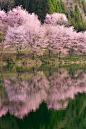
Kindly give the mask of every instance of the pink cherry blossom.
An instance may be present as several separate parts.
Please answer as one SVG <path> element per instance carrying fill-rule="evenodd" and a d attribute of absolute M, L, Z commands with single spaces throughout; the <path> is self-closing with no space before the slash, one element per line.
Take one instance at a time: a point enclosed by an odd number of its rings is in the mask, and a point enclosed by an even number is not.
<path fill-rule="evenodd" d="M 54 24 L 52 25 L 57 24 L 58 21 L 63 21 L 68 22 L 66 15 L 61 13 L 54 13 L 52 14 L 47 14 L 44 21 L 45 24 Z"/>

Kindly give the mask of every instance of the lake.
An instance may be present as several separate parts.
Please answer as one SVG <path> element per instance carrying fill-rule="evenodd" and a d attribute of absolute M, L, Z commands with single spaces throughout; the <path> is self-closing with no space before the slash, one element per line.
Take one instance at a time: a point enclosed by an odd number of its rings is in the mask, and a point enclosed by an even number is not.
<path fill-rule="evenodd" d="M 74 129 L 86 129 L 86 76 L 86 64 L 68 64 L 64 65 L 60 65 L 56 67 L 51 65 L 43 65 L 40 67 L 32 68 L 27 67 L 29 66 L 17 66 L 13 65 L 3 66 L 0 67 L 0 129 Z"/>

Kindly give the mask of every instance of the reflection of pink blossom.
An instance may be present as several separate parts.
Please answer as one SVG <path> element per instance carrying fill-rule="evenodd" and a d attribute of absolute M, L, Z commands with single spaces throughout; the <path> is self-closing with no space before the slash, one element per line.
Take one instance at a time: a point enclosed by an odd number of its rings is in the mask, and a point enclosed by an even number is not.
<path fill-rule="evenodd" d="M 8 107 L 4 106 L 2 107 L 4 108 L 0 109 L 0 117 L 2 117 L 2 115 L 6 115 L 6 114 L 8 111 Z"/>
<path fill-rule="evenodd" d="M 3 77 L 3 85 L 5 86 L 5 90 L 7 94 L 9 101 L 9 105 L 0 106 L 2 107 L 6 107 L 6 110 L 7 108 L 5 115 L 9 109 L 9 111 L 10 113 L 20 118 L 22 118 L 31 111 L 36 111 L 37 108 L 39 108 L 39 106 L 42 102 L 47 100 L 47 95 L 48 95 L 47 93 L 49 89 L 50 85 L 49 86 L 49 82 L 46 77 L 42 71 L 36 72 L 35 70 L 35 72 L 31 74 L 32 79 L 28 79 L 27 77 L 23 79 L 23 76 L 20 75 L 19 77 L 15 74 L 9 78 L 10 77 Z M 3 114 L 4 112 L 4 108 L 2 108 Z M 29 76 L 29 74 L 26 75 Z M 21 80 L 23 81 L 20 81 Z"/>
<path fill-rule="evenodd" d="M 65 103 L 59 102 L 54 101 L 56 102 L 53 101 L 53 103 L 51 100 L 48 104 L 47 102 L 48 109 L 54 108 L 56 110 L 65 109 L 67 107 L 68 103 L 68 101 L 64 102 Z"/>
<path fill-rule="evenodd" d="M 50 77 L 49 78 L 51 86 L 49 93 L 50 91 L 50 100 L 47 101 L 48 108 L 53 108 L 59 110 L 61 108 L 66 108 L 66 107 L 68 103 L 66 99 L 71 98 L 69 99 L 74 99 L 74 96 L 78 93 L 84 93 L 82 92 L 86 93 L 86 74 L 79 70 L 77 72 L 76 71 L 74 75 L 75 79 L 72 79 L 71 76 L 70 77 L 67 71 L 68 70 L 63 69 L 59 69 L 58 73 L 56 72 Z M 79 78 L 76 77 L 80 76 L 79 77 Z M 60 102 L 63 101 L 63 103 Z"/>

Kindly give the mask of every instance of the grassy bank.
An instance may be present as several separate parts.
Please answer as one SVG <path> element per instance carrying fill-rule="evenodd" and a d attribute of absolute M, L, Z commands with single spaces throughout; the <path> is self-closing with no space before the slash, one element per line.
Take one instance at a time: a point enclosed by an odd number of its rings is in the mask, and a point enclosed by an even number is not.
<path fill-rule="evenodd" d="M 17 65 L 27 65 L 31 66 L 30 65 L 32 66 L 37 65 L 35 66 L 43 64 L 48 64 L 58 66 L 60 64 L 73 64 L 86 63 L 86 57 L 85 55 L 81 56 L 79 56 L 75 54 L 72 55 L 72 58 L 70 58 L 70 55 L 68 55 L 64 57 L 58 57 L 57 55 L 53 55 L 52 52 L 50 56 L 49 54 L 50 53 L 46 50 L 43 56 L 36 56 L 32 57 L 34 56 L 32 55 L 30 50 L 28 49 L 29 50 L 27 54 L 26 55 L 26 51 L 24 50 L 22 50 L 20 54 L 16 53 L 16 51 L 14 51 L 7 49 L 9 50 L 7 50 L 2 53 L 1 52 L 0 50 L 0 65 L 14 64 Z"/>

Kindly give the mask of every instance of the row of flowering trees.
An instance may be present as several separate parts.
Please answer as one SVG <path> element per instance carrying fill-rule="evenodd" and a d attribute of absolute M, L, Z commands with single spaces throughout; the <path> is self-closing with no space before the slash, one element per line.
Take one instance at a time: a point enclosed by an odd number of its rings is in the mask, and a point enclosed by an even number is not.
<path fill-rule="evenodd" d="M 3 31 L 5 34 L 5 35 L 2 41 L 2 50 L 6 50 L 4 49 L 12 45 L 12 49 L 16 50 L 19 54 L 21 52 L 21 48 L 24 47 L 30 47 L 33 55 L 43 55 L 44 52 L 47 48 L 50 56 L 51 52 L 60 56 L 61 54 L 65 55 L 69 52 L 71 58 L 74 51 L 77 51 L 79 55 L 81 51 L 82 52 L 85 52 L 86 44 L 86 32 L 81 32 L 77 33 L 74 29 L 73 27 L 65 27 L 65 25 L 60 25 L 57 23 L 68 23 L 68 21 L 65 15 L 66 14 L 53 13 L 55 14 L 47 14 L 44 21 L 44 24 L 41 24 L 41 23 L 38 19 L 37 15 L 33 14 L 35 13 L 30 14 L 20 6 L 19 6 L 15 8 L 6 13 L 4 11 L 0 11 L 0 21 L 2 24 L 2 29 L 0 30 L 0 34 L 1 36 Z"/>

